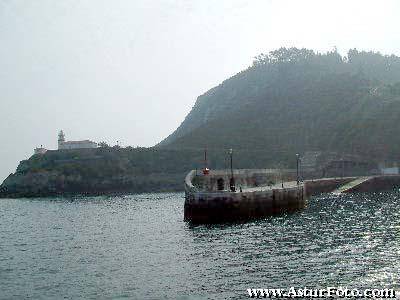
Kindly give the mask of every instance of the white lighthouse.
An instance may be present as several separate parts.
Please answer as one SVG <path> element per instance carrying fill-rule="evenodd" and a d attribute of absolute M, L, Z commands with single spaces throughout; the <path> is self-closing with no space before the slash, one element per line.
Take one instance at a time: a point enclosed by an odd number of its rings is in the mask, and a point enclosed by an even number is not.
<path fill-rule="evenodd" d="M 65 135 L 63 131 L 64 130 L 61 130 L 58 135 L 58 149 L 62 149 L 63 147 L 63 143 L 65 143 Z"/>
<path fill-rule="evenodd" d="M 94 142 L 89 140 L 73 141 L 66 141 L 64 132 L 61 130 L 58 135 L 58 150 L 77 149 L 97 148 L 98 144 Z"/>

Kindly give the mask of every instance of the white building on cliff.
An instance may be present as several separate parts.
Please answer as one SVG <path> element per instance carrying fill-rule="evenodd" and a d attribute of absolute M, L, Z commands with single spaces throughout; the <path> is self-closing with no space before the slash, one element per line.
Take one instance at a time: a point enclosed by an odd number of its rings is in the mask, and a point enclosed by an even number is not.
<path fill-rule="evenodd" d="M 94 142 L 89 140 L 73 141 L 65 141 L 65 135 L 63 131 L 61 130 L 58 135 L 58 150 L 78 149 L 98 148 L 96 147 L 98 147 L 97 143 Z"/>

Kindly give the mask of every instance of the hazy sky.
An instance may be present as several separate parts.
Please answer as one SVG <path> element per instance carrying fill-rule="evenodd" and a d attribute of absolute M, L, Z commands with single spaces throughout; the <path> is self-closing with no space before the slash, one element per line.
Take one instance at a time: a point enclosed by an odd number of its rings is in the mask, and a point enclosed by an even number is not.
<path fill-rule="evenodd" d="M 22 1 L 0 0 L 0 182 L 16 168 L 19 161 L 28 158 L 37 145 L 55 150 L 57 143 L 57 131 L 64 129 L 67 139 L 87 139 L 115 144 L 118 139 L 124 145 L 152 146 L 168 135 L 180 124 L 195 102 L 196 97 L 227 78 L 250 65 L 254 56 L 283 46 L 307 47 L 319 51 L 331 50 L 335 45 L 342 54 L 350 48 L 373 50 L 400 55 L 399 1 L 340 1 L 224 0 L 174 1 L 58 0 L 28 0 Z"/>

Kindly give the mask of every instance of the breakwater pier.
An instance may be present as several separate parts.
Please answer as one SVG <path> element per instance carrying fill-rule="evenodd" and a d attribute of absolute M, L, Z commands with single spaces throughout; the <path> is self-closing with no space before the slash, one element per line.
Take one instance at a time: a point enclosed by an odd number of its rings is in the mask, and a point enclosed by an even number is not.
<path fill-rule="evenodd" d="M 378 191 L 400 187 L 400 175 L 357 177 L 331 178 L 324 178 L 301 181 L 284 180 L 281 175 L 281 182 L 276 182 L 276 171 L 265 169 L 254 170 L 246 169 L 235 170 L 231 173 L 225 170 L 218 170 L 212 171 L 208 174 L 199 174 L 195 171 L 189 172 L 185 179 L 185 195 L 184 216 L 185 220 L 195 223 L 209 223 L 246 220 L 266 216 L 292 212 L 300 210 L 306 206 L 309 197 L 323 193 L 333 193 L 337 194 L 355 192 Z M 233 177 L 235 188 L 231 188 Z"/>

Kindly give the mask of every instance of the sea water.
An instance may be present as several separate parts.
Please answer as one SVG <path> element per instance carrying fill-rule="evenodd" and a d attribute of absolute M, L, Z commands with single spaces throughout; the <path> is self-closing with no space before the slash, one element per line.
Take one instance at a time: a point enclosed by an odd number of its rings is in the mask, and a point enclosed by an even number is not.
<path fill-rule="evenodd" d="M 355 194 L 340 196 L 326 195 L 310 198 L 306 209 L 298 213 L 243 223 L 193 226 L 183 221 L 184 194 L 180 193 L 93 197 L 23 199 L 0 199 L 0 299 L 213 299 L 248 299 L 247 288 L 324 288 L 328 286 L 356 288 L 389 288 L 400 289 L 400 191 L 372 194 Z"/>

